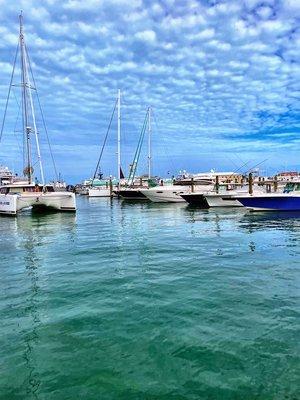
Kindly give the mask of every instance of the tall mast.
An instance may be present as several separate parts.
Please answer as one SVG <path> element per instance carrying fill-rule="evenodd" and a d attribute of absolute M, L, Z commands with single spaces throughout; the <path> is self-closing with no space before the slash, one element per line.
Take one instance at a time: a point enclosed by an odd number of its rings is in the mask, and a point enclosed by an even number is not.
<path fill-rule="evenodd" d="M 31 84 L 28 69 L 29 61 L 24 39 L 23 26 L 23 17 L 21 12 L 20 19 L 20 39 L 21 55 L 22 77 L 23 102 L 24 106 L 24 119 L 26 134 L 27 159 L 28 167 L 27 165 L 28 177 L 29 183 L 32 183 L 32 168 L 30 134 L 32 130 L 29 119 L 28 114 L 28 108 L 30 107 L 31 114 L 32 118 L 33 131 L 35 136 L 36 147 L 38 160 L 40 169 L 41 180 L 43 185 L 45 184 L 44 173 L 42 163 L 38 134 L 36 123 L 34 107 L 31 89 L 36 90 Z"/>
<path fill-rule="evenodd" d="M 120 183 L 121 175 L 121 148 L 120 150 L 121 142 L 121 93 L 119 88 L 118 92 L 117 109 L 117 153 L 118 161 L 117 159 L 118 173 L 118 180 Z"/>
<path fill-rule="evenodd" d="M 150 180 L 151 176 L 151 163 L 152 159 L 151 148 L 151 107 L 149 107 L 148 110 L 148 177 Z"/>
<path fill-rule="evenodd" d="M 28 110 L 28 100 L 26 86 L 27 88 L 26 76 L 25 53 L 25 47 L 23 31 L 23 18 L 22 11 L 19 17 L 20 27 L 20 31 L 19 35 L 21 56 L 21 81 L 22 93 L 23 117 L 23 127 L 26 143 L 27 156 L 26 157 L 27 161 L 27 165 L 24 170 L 28 177 L 28 182 L 32 184 L 32 175 L 31 156 L 30 133 L 31 129 L 29 125 Z"/>

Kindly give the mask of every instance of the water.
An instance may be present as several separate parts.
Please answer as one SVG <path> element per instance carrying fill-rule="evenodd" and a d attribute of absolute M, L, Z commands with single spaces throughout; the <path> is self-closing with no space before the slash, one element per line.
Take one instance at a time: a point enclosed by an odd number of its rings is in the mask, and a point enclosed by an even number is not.
<path fill-rule="evenodd" d="M 37 216 L 26 213 L 15 218 L 0 218 L 0 322 L 0 398 L 5 400 L 24 399 L 125 399 L 177 399 L 263 399 L 299 399 L 299 315 L 300 215 L 249 214 L 242 210 L 206 211 L 192 209 L 183 204 L 129 204 L 101 199 L 78 198 L 78 215 L 56 214 Z"/>

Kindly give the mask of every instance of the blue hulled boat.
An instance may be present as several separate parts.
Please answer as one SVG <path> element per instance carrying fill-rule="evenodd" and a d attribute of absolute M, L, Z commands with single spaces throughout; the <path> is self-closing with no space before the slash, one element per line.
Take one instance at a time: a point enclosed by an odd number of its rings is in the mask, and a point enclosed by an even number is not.
<path fill-rule="evenodd" d="M 239 201 L 242 205 L 252 211 L 300 211 L 300 182 L 288 182 L 282 193 L 263 193 L 251 194 L 240 196 L 236 196 L 235 199 Z"/>

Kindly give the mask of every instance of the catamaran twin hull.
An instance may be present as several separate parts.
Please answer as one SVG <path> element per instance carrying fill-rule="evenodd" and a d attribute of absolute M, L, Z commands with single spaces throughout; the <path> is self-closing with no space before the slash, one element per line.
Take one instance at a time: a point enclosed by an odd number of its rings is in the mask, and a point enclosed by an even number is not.
<path fill-rule="evenodd" d="M 74 193 L 68 193 L 54 192 L 52 193 L 37 193 L 15 194 L 0 194 L 0 214 L 15 215 L 20 211 L 26 208 L 31 207 L 34 209 L 39 210 L 46 209 L 60 211 L 67 211 L 76 212 L 76 202 Z"/>

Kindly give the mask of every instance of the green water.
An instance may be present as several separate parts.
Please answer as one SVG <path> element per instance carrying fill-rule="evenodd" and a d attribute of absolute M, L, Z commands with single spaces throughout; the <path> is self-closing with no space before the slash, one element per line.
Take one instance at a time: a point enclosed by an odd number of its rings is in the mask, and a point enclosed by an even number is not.
<path fill-rule="evenodd" d="M 262 399 L 299 399 L 299 316 L 300 216 L 268 214 L 250 215 L 241 210 L 209 211 L 194 210 L 183 204 L 129 204 L 101 199 L 78 198 L 78 215 L 56 214 L 37 216 L 26 213 L 15 218 L 0 217 L 0 398 L 5 400 L 22 399 L 89 399 L 145 399 L 149 400 L 212 399 Z"/>

